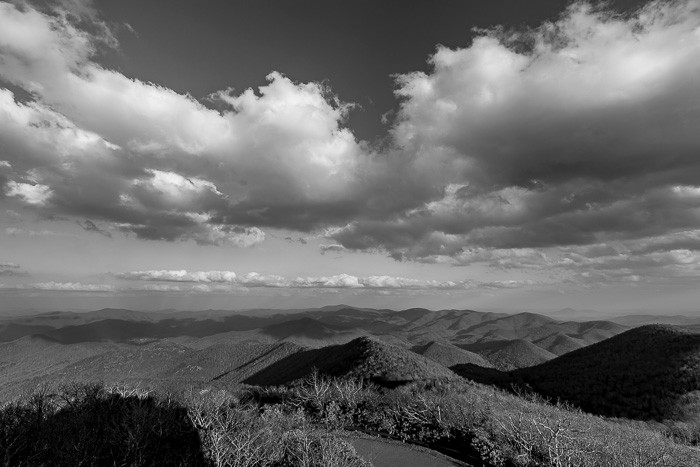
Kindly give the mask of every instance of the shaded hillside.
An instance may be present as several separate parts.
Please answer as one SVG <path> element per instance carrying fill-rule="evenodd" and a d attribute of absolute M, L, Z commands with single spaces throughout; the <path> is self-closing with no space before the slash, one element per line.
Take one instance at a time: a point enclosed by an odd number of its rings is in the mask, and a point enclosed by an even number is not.
<path fill-rule="evenodd" d="M 464 345 L 460 347 L 483 356 L 499 370 L 505 371 L 537 365 L 557 357 L 554 354 L 530 342 L 523 339 L 516 339 L 516 340 L 488 342 L 477 344 Z"/>
<path fill-rule="evenodd" d="M 639 419 L 653 419 L 660 420 L 678 416 L 679 404 L 688 393 L 700 390 L 700 333 L 665 325 L 647 325 L 626 332 L 602 342 L 569 353 L 541 365 L 513 372 L 514 381 L 529 384 L 534 390 L 547 396 L 571 402 L 585 410 L 599 414 Z"/>
<path fill-rule="evenodd" d="M 308 376 L 315 368 L 322 374 L 333 376 L 347 376 L 371 381 L 388 386 L 414 381 L 455 377 L 454 373 L 440 365 L 407 349 L 375 340 L 367 337 L 360 337 L 346 344 L 329 346 L 318 349 L 311 349 L 295 353 L 273 364 L 247 379 L 245 383 L 257 385 L 278 385 L 288 383 Z"/>
<path fill-rule="evenodd" d="M 306 350 L 295 343 L 283 342 L 267 346 L 264 352 L 259 352 L 255 357 L 248 360 L 244 363 L 228 371 L 222 372 L 211 379 L 211 382 L 216 382 L 225 385 L 235 383 L 240 383 L 253 375 L 290 356 Z"/>
<path fill-rule="evenodd" d="M 486 368 L 490 368 L 494 365 L 478 354 L 460 348 L 451 344 L 434 341 L 422 346 L 418 346 L 413 349 L 415 352 L 436 362 L 445 367 L 451 367 L 455 365 L 471 364 Z"/>
<path fill-rule="evenodd" d="M 278 343 L 269 344 L 250 341 L 246 342 L 231 341 L 226 343 L 219 343 L 200 350 L 193 350 L 184 354 L 175 367 L 168 370 L 168 377 L 180 380 L 206 382 L 220 380 L 230 383 L 238 382 L 255 372 L 255 368 L 263 368 L 292 353 L 302 350 L 301 347 L 288 343 L 276 344 Z"/>

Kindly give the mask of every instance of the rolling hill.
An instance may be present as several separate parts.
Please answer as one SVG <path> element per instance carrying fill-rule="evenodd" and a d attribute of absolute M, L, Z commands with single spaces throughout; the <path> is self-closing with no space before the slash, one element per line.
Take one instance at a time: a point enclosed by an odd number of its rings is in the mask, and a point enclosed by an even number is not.
<path fill-rule="evenodd" d="M 511 382 L 528 384 L 532 389 L 546 396 L 570 402 L 592 413 L 626 418 L 662 420 L 681 416 L 683 402 L 695 391 L 700 391 L 700 332 L 667 325 L 646 325 L 628 331 L 606 340 L 568 353 L 545 363 L 513 372 Z"/>
<path fill-rule="evenodd" d="M 500 370 L 505 371 L 533 366 L 547 361 L 557 357 L 554 354 L 524 339 L 516 339 L 512 340 L 504 340 L 488 341 L 477 344 L 472 344 L 460 346 L 464 349 L 478 354 L 482 356 L 487 360 L 496 368 Z"/>
<path fill-rule="evenodd" d="M 120 309 L 104 309 L 86 313 L 56 312 L 0 319 L 0 397 L 18 393 L 45 381 L 66 381 L 78 379 L 178 384 L 237 384 L 244 381 L 289 380 L 307 373 L 311 367 L 324 368 L 335 374 L 347 373 L 392 384 L 400 381 L 450 375 L 449 368 L 471 378 L 487 382 L 504 378 L 493 367 L 507 371 L 539 365 L 563 355 L 567 356 L 627 330 L 627 326 L 610 321 L 561 321 L 531 313 L 487 313 L 469 310 L 430 310 L 415 308 L 400 311 L 339 306 L 307 310 L 250 310 L 243 312 L 208 310 L 200 312 L 142 312 Z M 280 373 L 272 378 L 271 366 Z"/>
<path fill-rule="evenodd" d="M 308 376 L 315 368 L 319 373 L 333 376 L 345 376 L 374 382 L 381 385 L 392 386 L 413 381 L 429 380 L 455 377 L 454 373 L 435 362 L 402 347 L 386 343 L 367 337 L 360 337 L 346 344 L 306 350 L 294 353 L 262 370 L 244 381 L 245 383 L 264 386 L 285 384 Z"/>
<path fill-rule="evenodd" d="M 485 368 L 492 368 L 493 364 L 480 355 L 460 348 L 450 343 L 438 342 L 434 341 L 425 345 L 414 347 L 413 350 L 417 353 L 434 361 L 444 366 L 449 368 L 456 365 L 470 364 L 479 366 Z"/>
<path fill-rule="evenodd" d="M 544 338 L 534 341 L 534 344 L 550 352 L 555 355 L 559 356 L 586 346 L 586 342 L 563 333 L 564 332 L 558 332 Z"/>

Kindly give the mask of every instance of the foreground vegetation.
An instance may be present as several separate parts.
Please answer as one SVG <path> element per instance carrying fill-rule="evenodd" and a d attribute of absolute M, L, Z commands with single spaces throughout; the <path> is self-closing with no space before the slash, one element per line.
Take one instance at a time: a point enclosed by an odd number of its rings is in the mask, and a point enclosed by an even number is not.
<path fill-rule="evenodd" d="M 200 467 L 223 466 L 364 467 L 369 465 L 357 456 L 351 445 L 340 439 L 315 430 L 302 412 L 291 412 L 281 407 L 256 407 L 250 404 L 240 405 L 223 392 L 202 396 L 192 396 L 187 399 L 155 395 L 150 392 L 122 387 L 108 387 L 94 384 L 66 386 L 60 393 L 39 392 L 27 399 L 7 405 L 0 410 L 0 462 L 6 467 L 63 466 L 165 466 Z"/>
<path fill-rule="evenodd" d="M 656 466 L 683 467 L 700 464 L 698 452 L 643 424 L 608 420 L 549 403 L 531 396 L 520 397 L 472 383 L 452 380 L 414 383 L 394 389 L 382 388 L 356 380 L 324 377 L 315 372 L 300 384 L 282 387 L 239 387 L 233 391 L 221 390 L 188 391 L 176 397 L 127 388 L 96 385 L 73 385 L 55 393 L 41 392 L 0 409 L 0 458 L 5 466 L 91 465 L 272 466 L 363 466 L 370 465 L 358 457 L 350 444 L 334 434 L 347 430 L 358 430 L 428 446 L 478 466 L 593 466 L 628 467 Z"/>
<path fill-rule="evenodd" d="M 536 396 L 522 394 L 517 396 L 477 384 L 456 380 L 415 383 L 388 391 L 349 380 L 325 378 L 315 374 L 296 387 L 257 389 L 260 404 L 276 403 L 292 408 L 301 408 L 313 421 L 330 429 L 339 428 L 363 430 L 424 444 L 475 465 L 496 466 L 608 466 L 615 467 L 664 466 L 675 467 L 700 465 L 700 455 L 692 448 L 678 443 L 663 433 L 638 422 L 614 421 L 587 414 L 567 406 L 551 404 Z"/>

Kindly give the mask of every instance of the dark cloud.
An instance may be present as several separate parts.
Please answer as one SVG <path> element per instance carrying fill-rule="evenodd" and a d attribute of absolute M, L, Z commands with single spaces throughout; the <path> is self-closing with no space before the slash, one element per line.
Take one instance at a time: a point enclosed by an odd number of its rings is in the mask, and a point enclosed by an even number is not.
<path fill-rule="evenodd" d="M 285 236 L 285 240 L 292 243 L 298 243 L 304 245 L 305 245 L 308 243 L 306 239 L 302 237 L 292 238 L 294 237 L 288 236 L 286 238 Z"/>
<path fill-rule="evenodd" d="M 112 236 L 110 232 L 99 228 L 95 223 L 88 219 L 87 219 L 82 222 L 77 222 L 85 231 L 97 233 L 106 237 L 111 238 Z"/>

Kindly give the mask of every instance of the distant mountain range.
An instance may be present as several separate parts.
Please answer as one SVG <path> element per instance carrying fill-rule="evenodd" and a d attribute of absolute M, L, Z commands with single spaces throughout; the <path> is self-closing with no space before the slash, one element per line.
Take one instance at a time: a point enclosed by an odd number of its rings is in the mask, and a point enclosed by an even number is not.
<path fill-rule="evenodd" d="M 228 333 L 227 339 L 235 339 L 239 333 L 254 334 L 257 339 L 265 342 L 290 341 L 313 347 L 333 343 L 345 343 L 357 337 L 368 335 L 408 345 L 424 345 L 434 341 L 445 342 L 470 350 L 469 346 L 498 342 L 505 347 L 509 341 L 526 341 L 555 355 L 599 341 L 626 330 L 629 326 L 608 321 L 592 321 L 586 322 L 562 321 L 532 313 L 507 314 L 503 313 L 486 313 L 468 310 L 448 310 L 434 311 L 418 308 L 396 311 L 334 306 L 308 310 L 254 310 L 244 313 L 238 313 L 213 310 L 198 312 L 143 312 L 119 309 L 106 309 L 85 313 L 57 312 L 0 320 L 0 342 L 8 342 L 26 336 L 40 336 L 65 344 L 92 342 L 127 343 L 147 339 L 217 339 Z M 492 350 L 483 350 L 488 355 Z"/>
<path fill-rule="evenodd" d="M 291 383 L 310 374 L 313 370 L 332 375 L 346 375 L 391 387 L 411 381 L 465 377 L 490 384 L 525 386 L 548 397 L 565 400 L 594 413 L 637 418 L 664 418 L 695 400 L 689 394 L 700 389 L 700 319 L 680 316 L 664 318 L 685 326 L 655 325 L 632 329 L 641 324 L 663 322 L 658 316 L 630 316 L 612 321 L 583 321 L 560 320 L 533 313 L 506 314 L 459 310 L 434 311 L 418 308 L 397 311 L 339 306 L 305 310 L 253 310 L 243 313 L 212 310 L 201 312 L 142 312 L 119 309 L 106 309 L 85 313 L 55 312 L 23 317 L 0 319 L 0 399 L 10 399 L 42 385 L 74 381 L 122 382 L 169 388 L 225 386 L 232 384 L 276 385 Z"/>

